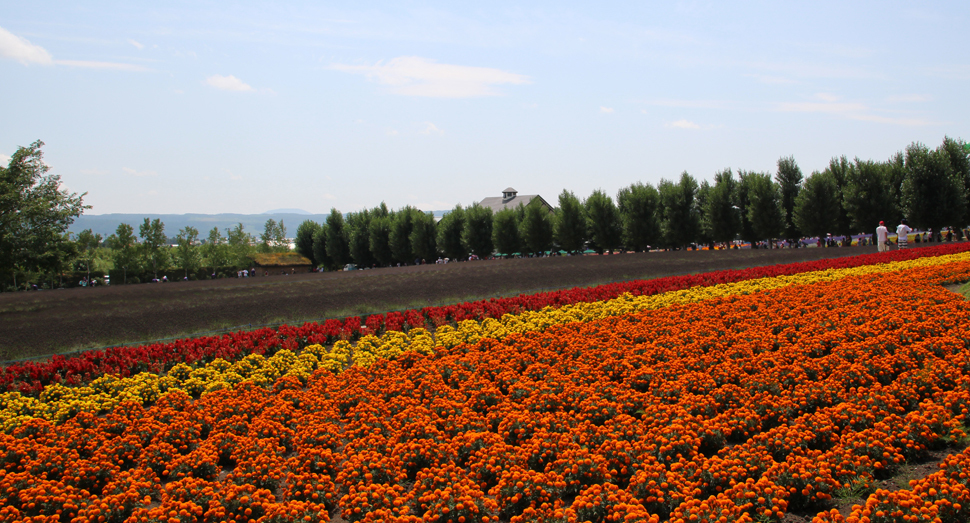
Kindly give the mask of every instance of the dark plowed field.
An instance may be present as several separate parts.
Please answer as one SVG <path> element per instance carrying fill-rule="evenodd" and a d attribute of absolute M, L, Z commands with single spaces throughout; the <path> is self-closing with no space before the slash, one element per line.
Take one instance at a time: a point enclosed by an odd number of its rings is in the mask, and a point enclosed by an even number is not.
<path fill-rule="evenodd" d="M 875 247 L 866 247 L 777 250 L 685 251 L 613 255 L 481 261 L 345 272 L 320 273 L 240 279 L 104 287 L 0 294 L 0 360 L 11 360 L 101 346 L 185 336 L 222 329 L 245 328 L 278 323 L 300 323 L 304 321 L 446 304 L 482 298 L 622 281 L 840 257 L 875 252 Z"/>

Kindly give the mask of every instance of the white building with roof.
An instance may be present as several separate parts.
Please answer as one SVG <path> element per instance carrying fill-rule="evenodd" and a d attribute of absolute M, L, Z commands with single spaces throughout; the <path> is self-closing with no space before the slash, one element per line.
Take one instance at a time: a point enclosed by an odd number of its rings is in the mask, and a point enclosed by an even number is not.
<path fill-rule="evenodd" d="M 502 193 L 502 197 L 487 197 L 478 204 L 482 207 L 486 207 L 491 209 L 493 214 L 508 208 L 513 210 L 520 205 L 527 206 L 533 204 L 542 205 L 552 213 L 553 207 L 546 202 L 540 195 L 518 195 L 517 191 L 512 187 L 508 187 Z"/>

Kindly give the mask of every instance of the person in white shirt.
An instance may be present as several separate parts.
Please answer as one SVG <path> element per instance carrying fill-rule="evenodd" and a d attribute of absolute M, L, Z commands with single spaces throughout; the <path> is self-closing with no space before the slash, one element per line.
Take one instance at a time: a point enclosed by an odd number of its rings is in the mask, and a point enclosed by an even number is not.
<path fill-rule="evenodd" d="M 897 228 L 897 244 L 900 249 L 907 247 L 908 237 L 909 233 L 913 230 L 908 226 L 906 219 L 902 219 L 900 224 Z"/>
<path fill-rule="evenodd" d="M 884 221 L 880 221 L 876 231 L 877 240 L 878 244 L 878 252 L 885 252 L 888 248 L 888 230 L 884 223 Z"/>

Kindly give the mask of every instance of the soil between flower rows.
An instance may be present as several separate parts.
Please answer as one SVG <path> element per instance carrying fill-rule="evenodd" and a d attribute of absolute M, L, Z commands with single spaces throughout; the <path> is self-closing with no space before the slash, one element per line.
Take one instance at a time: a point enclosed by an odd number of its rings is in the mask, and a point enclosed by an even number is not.
<path fill-rule="evenodd" d="M 241 329 L 277 323 L 300 324 L 307 321 L 449 304 L 496 296 L 506 296 L 605 283 L 834 258 L 875 252 L 875 246 L 773 250 L 681 251 L 481 261 L 336 272 L 190 282 L 177 282 L 0 294 L 0 361 L 28 358 L 95 347 L 194 335 L 222 329 Z"/>

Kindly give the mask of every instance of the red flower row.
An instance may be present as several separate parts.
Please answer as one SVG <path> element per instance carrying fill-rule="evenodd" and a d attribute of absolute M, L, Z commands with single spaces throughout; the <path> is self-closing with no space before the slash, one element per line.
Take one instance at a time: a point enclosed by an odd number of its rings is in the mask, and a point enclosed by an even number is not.
<path fill-rule="evenodd" d="M 348 522 L 508 522 L 723 521 L 781 520 L 790 510 L 821 510 L 840 489 L 867 489 L 905 463 L 924 459 L 928 452 L 962 440 L 970 405 L 970 338 L 962 326 L 970 322 L 970 305 L 938 284 L 970 274 L 970 261 L 715 299 L 522 334 L 443 349 L 430 356 L 412 354 L 351 369 L 338 376 L 321 369 L 304 381 L 286 376 L 267 389 L 248 383 L 193 399 L 179 391 L 151 403 L 126 402 L 102 416 L 83 412 L 56 427 L 46 420 L 30 420 L 0 439 L 0 521 L 149 522 L 289 522 L 326 520 L 338 512 Z M 935 481 L 916 484 L 912 494 L 876 494 L 852 521 L 898 521 L 915 506 L 958 521 L 968 521 L 967 458 L 948 458 Z"/>
<path fill-rule="evenodd" d="M 340 339 L 353 340 L 363 334 L 379 334 L 386 331 L 400 331 L 415 327 L 433 327 L 470 319 L 500 318 L 504 315 L 583 302 L 607 300 L 626 293 L 634 295 L 651 295 L 690 288 L 822 270 L 847 268 L 951 254 L 970 250 L 970 242 L 807 262 L 641 280 L 492 299 L 359 317 L 328 320 L 322 323 L 307 323 L 301 326 L 283 325 L 277 328 L 268 328 L 130 347 L 117 347 L 90 351 L 69 357 L 58 355 L 41 362 L 22 362 L 0 368 L 0 391 L 16 391 L 36 397 L 46 385 L 53 383 L 76 385 L 86 383 L 104 374 L 112 374 L 125 377 L 145 371 L 162 372 L 179 363 L 206 363 L 218 358 L 233 361 L 252 353 L 270 355 L 282 349 L 297 351 L 310 344 L 330 344 Z"/>

